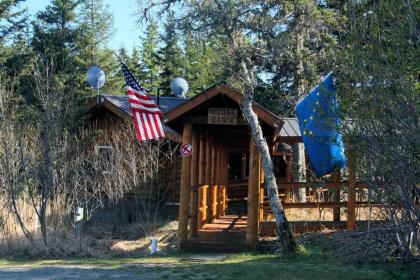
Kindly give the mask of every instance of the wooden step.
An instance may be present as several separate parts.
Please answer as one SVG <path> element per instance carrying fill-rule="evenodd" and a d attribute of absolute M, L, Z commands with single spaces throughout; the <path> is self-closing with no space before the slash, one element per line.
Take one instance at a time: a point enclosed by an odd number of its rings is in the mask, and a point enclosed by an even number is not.
<path fill-rule="evenodd" d="M 188 240 L 182 243 L 182 248 L 183 250 L 191 252 L 214 253 L 229 253 L 244 252 L 251 251 L 251 247 L 247 246 L 244 241 L 244 243 L 229 243 L 225 242 L 207 241 L 194 241 Z"/>

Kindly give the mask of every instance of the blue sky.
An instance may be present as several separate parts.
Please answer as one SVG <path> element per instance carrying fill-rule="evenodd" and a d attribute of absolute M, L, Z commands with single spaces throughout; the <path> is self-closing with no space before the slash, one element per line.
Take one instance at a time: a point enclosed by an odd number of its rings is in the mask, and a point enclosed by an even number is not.
<path fill-rule="evenodd" d="M 130 51 L 135 46 L 139 46 L 140 44 L 141 27 L 137 26 L 135 12 L 137 11 L 136 0 L 104 0 L 103 2 L 109 6 L 109 11 L 114 15 L 114 30 L 113 35 L 108 45 L 111 49 L 117 49 L 123 46 Z M 28 8 L 29 14 L 33 15 L 37 12 L 44 9 L 50 2 L 50 0 L 26 0 L 22 6 Z"/>

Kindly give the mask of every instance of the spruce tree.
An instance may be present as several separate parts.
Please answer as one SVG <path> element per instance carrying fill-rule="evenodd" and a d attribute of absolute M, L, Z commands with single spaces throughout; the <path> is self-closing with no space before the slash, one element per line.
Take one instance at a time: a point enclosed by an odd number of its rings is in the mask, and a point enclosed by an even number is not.
<path fill-rule="evenodd" d="M 142 72 L 141 76 L 143 85 L 147 89 L 152 93 L 156 93 L 157 89 L 161 86 L 162 81 L 160 75 L 162 71 L 162 65 L 158 53 L 159 49 L 159 45 L 161 45 L 161 39 L 159 36 L 157 23 L 153 18 L 149 23 L 147 27 L 145 36 L 142 40 L 141 60 L 140 65 Z"/>
<path fill-rule="evenodd" d="M 173 12 L 169 12 L 166 23 L 164 25 L 164 32 L 161 36 L 165 45 L 159 50 L 160 61 L 159 62 L 162 67 L 161 80 L 161 87 L 163 91 L 161 94 L 165 95 L 170 93 L 170 84 L 173 78 L 178 77 L 182 77 L 185 73 L 185 62 L 183 53 L 181 48 L 179 44 L 179 37 L 176 30 L 175 18 Z"/>
<path fill-rule="evenodd" d="M 0 3 L 0 48 L 7 37 L 12 35 L 20 31 L 25 28 L 27 19 L 25 15 L 25 10 L 20 8 L 20 4 L 26 0 L 2 0 Z"/>
<path fill-rule="evenodd" d="M 107 48 L 107 44 L 112 35 L 113 22 L 113 18 L 112 14 L 109 10 L 107 5 L 105 5 L 103 0 L 82 0 L 78 15 L 78 28 L 80 36 L 78 42 L 80 53 L 77 57 L 77 61 L 80 72 L 80 84 L 84 86 L 85 92 L 94 92 L 88 86 L 85 75 L 89 66 L 94 65 L 100 66 L 106 72 L 106 81 L 105 85 L 100 92 L 106 92 L 113 93 L 121 91 L 121 85 L 120 76 L 117 76 L 119 66 L 115 56 L 111 50 Z"/>

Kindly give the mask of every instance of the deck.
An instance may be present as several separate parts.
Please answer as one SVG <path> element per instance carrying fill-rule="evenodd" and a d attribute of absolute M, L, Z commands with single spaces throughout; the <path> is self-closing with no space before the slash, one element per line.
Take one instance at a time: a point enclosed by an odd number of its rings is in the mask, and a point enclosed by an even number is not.
<path fill-rule="evenodd" d="M 213 223 L 205 224 L 202 229 L 198 230 L 197 235 L 189 238 L 182 244 L 183 249 L 187 251 L 212 252 L 239 252 L 250 251 L 253 249 L 245 244 L 247 220 L 246 215 L 226 215 L 213 220 Z M 321 231 L 326 229 L 333 230 L 346 230 L 346 221 L 337 222 L 331 221 L 300 221 L 298 222 L 290 222 L 294 232 L 298 234 Z M 260 237 L 276 236 L 275 229 L 275 221 L 263 221 L 258 233 Z M 367 221 L 357 221 L 358 227 L 366 227 Z M 376 224 L 378 222 L 372 222 L 372 224 Z"/>
<path fill-rule="evenodd" d="M 215 252 L 219 251 L 224 252 L 232 252 L 247 251 L 252 249 L 245 244 L 246 226 L 247 225 L 246 216 L 236 215 L 227 215 L 213 220 L 213 223 L 204 224 L 203 228 L 198 230 L 197 235 L 186 240 L 183 244 L 183 249 L 190 251 L 194 251 L 194 250 Z"/>

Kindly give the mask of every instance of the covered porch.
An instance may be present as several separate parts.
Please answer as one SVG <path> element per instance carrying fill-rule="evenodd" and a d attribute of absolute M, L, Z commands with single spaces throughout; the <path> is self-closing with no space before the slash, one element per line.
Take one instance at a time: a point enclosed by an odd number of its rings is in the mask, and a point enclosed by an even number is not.
<path fill-rule="evenodd" d="M 257 150 L 249 128 L 241 113 L 242 94 L 225 85 L 210 88 L 170 111 L 166 116 L 165 123 L 182 135 L 182 144 L 192 144 L 192 155 L 182 157 L 180 192 L 179 223 L 178 235 L 181 248 L 189 250 L 200 249 L 231 251 L 254 250 L 261 235 L 275 235 L 274 224 L 266 196 L 264 194 L 264 179 L 260 156 Z M 285 170 L 278 180 L 279 193 L 285 208 L 317 207 L 321 203 L 338 211 L 331 223 L 332 228 L 355 228 L 355 193 L 348 191 L 348 202 L 340 202 L 339 191 L 334 201 L 316 201 L 316 191 L 308 193 L 308 200 L 304 203 L 296 203 L 293 199 L 293 190 L 299 188 L 310 189 L 311 183 L 293 183 L 291 176 L 291 154 L 282 154 L 280 163 L 274 162 Z M 292 131 L 297 129 L 292 122 L 283 123 L 279 118 L 255 102 L 253 108 L 259 118 L 263 132 L 274 158 L 277 152 L 277 143 L 282 142 L 295 143 L 302 140 Z M 354 190 L 356 185 L 354 173 L 344 182 L 339 175 L 332 176 L 333 181 L 323 184 L 323 190 L 338 188 L 345 185 Z M 342 205 L 348 209 L 348 217 L 346 222 L 340 222 L 339 212 Z M 293 222 L 292 225 L 297 233 L 301 226 L 298 222 Z M 306 223 L 304 227 L 320 227 L 315 223 Z"/>

